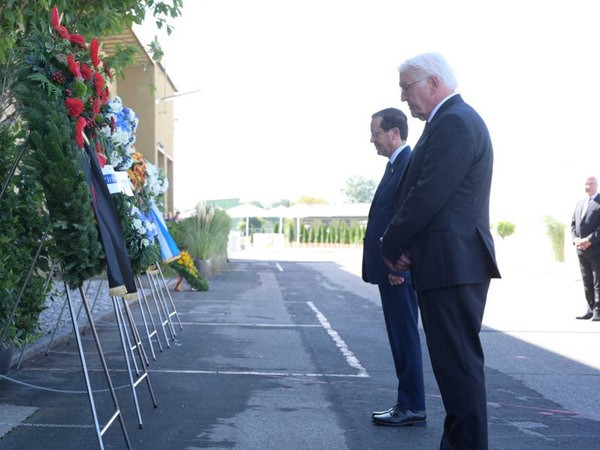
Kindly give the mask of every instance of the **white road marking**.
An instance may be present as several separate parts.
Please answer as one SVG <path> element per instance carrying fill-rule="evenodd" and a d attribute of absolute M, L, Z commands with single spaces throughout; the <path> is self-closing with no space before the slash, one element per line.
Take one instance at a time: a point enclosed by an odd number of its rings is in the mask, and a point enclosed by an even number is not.
<path fill-rule="evenodd" d="M 275 263 L 276 266 L 280 272 L 283 272 L 284 271 L 282 267 L 279 263 Z"/>
<path fill-rule="evenodd" d="M 321 325 L 326 331 L 340 350 L 349 366 L 358 370 L 358 376 L 369 377 L 369 376 L 365 368 L 361 365 L 359 361 L 344 341 L 333 328 L 325 316 L 316 308 L 312 302 L 307 302 L 308 305 L 315 313 Z"/>
<path fill-rule="evenodd" d="M 281 324 L 259 323 L 242 323 L 238 322 L 234 323 L 220 322 L 182 322 L 182 326 L 208 326 L 231 327 L 246 327 L 269 328 L 314 328 L 321 327 L 320 325 L 312 324 Z"/>
<path fill-rule="evenodd" d="M 169 374 L 212 375 L 256 376 L 277 377 L 287 377 L 332 378 L 362 378 L 369 377 L 367 373 L 351 374 L 323 373 L 282 372 L 258 371 L 213 370 L 179 369 L 155 369 L 147 368 L 148 374 Z M 47 371 L 46 368 L 29 367 L 20 370 L 23 372 L 34 372 Z M 55 372 L 67 373 L 75 371 L 73 369 L 56 367 L 52 369 Z M 115 368 L 110 368 L 111 372 L 127 372 L 127 369 Z M 99 372 L 104 369 L 98 368 L 88 368 L 88 372 Z"/>

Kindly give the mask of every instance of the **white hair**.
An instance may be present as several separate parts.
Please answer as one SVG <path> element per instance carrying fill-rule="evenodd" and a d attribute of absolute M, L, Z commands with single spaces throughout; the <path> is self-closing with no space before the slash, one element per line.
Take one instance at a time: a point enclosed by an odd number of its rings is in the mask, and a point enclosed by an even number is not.
<path fill-rule="evenodd" d="M 415 72 L 415 75 L 419 77 L 437 76 L 445 86 L 454 90 L 459 85 L 452 69 L 444 57 L 439 53 L 425 53 L 413 57 L 403 62 L 398 68 L 399 73 L 409 70 Z"/>

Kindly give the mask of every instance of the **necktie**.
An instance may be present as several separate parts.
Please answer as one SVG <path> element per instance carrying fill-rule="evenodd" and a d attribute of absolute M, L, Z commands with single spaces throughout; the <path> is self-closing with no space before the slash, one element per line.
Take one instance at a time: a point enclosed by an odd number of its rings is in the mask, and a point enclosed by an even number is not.
<path fill-rule="evenodd" d="M 581 215 L 582 219 L 584 217 L 592 201 L 592 197 L 590 197 L 587 202 L 584 202 Z"/>
<path fill-rule="evenodd" d="M 394 172 L 394 168 L 392 163 L 388 161 L 388 162 L 386 166 L 386 174 L 392 173 Z"/>

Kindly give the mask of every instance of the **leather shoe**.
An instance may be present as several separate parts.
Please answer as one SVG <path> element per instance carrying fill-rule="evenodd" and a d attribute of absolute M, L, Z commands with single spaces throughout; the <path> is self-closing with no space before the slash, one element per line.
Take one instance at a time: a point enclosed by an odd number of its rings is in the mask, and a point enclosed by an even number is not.
<path fill-rule="evenodd" d="M 577 316 L 576 319 L 583 320 L 587 320 L 591 318 L 592 318 L 593 314 L 592 312 L 587 312 L 587 313 L 581 316 Z"/>
<path fill-rule="evenodd" d="M 376 411 L 372 412 L 372 417 L 377 416 L 379 416 L 385 414 L 390 413 L 395 409 L 397 408 L 397 405 L 396 405 L 384 411 Z"/>
<path fill-rule="evenodd" d="M 386 426 L 424 426 L 426 423 L 426 415 L 425 411 L 400 410 L 399 408 L 395 407 L 391 411 L 383 414 L 373 416 L 372 419 L 375 424 Z"/>

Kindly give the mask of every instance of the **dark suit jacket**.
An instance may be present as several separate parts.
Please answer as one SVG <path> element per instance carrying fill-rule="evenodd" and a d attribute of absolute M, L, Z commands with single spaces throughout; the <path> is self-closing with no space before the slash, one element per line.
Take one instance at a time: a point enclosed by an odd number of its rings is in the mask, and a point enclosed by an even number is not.
<path fill-rule="evenodd" d="M 382 251 L 387 260 L 396 261 L 402 252 L 409 251 L 413 257 L 412 280 L 417 291 L 435 289 L 464 284 L 481 283 L 500 276 L 495 257 L 495 251 L 489 223 L 489 202 L 493 165 L 493 150 L 487 127 L 476 111 L 464 102 L 460 95 L 455 95 L 443 104 L 426 127 L 414 150 L 410 161 L 400 180 L 396 195 L 396 212 L 384 236 L 382 244 Z"/>
<path fill-rule="evenodd" d="M 386 164 L 386 170 L 378 186 L 371 204 L 364 241 L 362 271 L 362 277 L 364 281 L 375 284 L 389 284 L 388 275 L 394 273 L 405 278 L 404 284 L 410 284 L 410 272 L 391 272 L 384 262 L 381 252 L 381 238 L 394 214 L 394 204 L 395 192 L 401 175 L 409 160 L 412 151 L 407 145 L 397 156 L 389 171 Z"/>
<path fill-rule="evenodd" d="M 572 238 L 578 237 L 581 238 L 589 238 L 592 244 L 586 251 L 577 250 L 577 254 L 585 254 L 589 256 L 600 256 L 600 195 L 597 193 L 588 208 L 584 217 L 581 217 L 583 206 L 588 200 L 587 198 L 582 200 L 577 203 L 573 216 L 571 224 L 571 232 Z"/>

